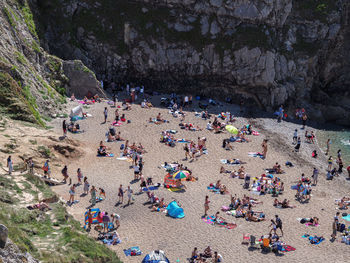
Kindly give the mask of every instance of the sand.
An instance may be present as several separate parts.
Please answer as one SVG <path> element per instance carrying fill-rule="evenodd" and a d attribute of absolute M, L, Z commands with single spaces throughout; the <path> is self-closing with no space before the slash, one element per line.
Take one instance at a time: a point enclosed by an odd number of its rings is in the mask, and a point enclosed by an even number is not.
<path fill-rule="evenodd" d="M 349 193 L 349 184 L 342 176 L 332 181 L 325 181 L 325 160 L 322 156 L 317 163 L 311 164 L 311 151 L 318 146 L 302 144 L 300 153 L 294 154 L 291 142 L 294 128 L 300 129 L 302 125 L 284 122 L 278 124 L 275 119 L 261 118 L 250 120 L 243 117 L 238 117 L 234 126 L 239 127 L 251 121 L 260 133 L 260 136 L 248 136 L 250 143 L 232 143 L 234 151 L 226 151 L 221 147 L 223 139 L 229 137 L 228 133 L 215 134 L 205 129 L 207 122 L 194 116 L 192 109 L 187 111 L 186 121 L 202 127 L 203 131 L 192 132 L 179 129 L 179 119 L 174 118 L 163 108 L 142 109 L 139 105 L 133 105 L 131 111 L 122 111 L 131 122 L 116 128 L 122 136 L 131 142 L 142 143 L 148 152 L 144 156 L 144 177 L 153 177 L 153 181 L 162 183 L 166 172 L 159 166 L 165 162 L 177 161 L 192 169 L 194 176 L 200 179 L 196 182 L 185 182 L 187 189 L 184 193 L 171 192 L 161 186 L 156 192 L 156 196 L 164 197 L 167 204 L 175 198 L 182 206 L 186 216 L 182 219 L 173 219 L 162 213 L 151 212 L 148 206 L 143 204 L 148 200 L 146 194 L 134 195 L 135 201 L 131 206 L 115 206 L 118 199 L 117 191 L 120 184 L 126 187 L 133 178 L 133 169 L 129 169 L 130 162 L 116 160 L 120 153 L 120 142 L 105 143 L 116 156 L 112 158 L 97 158 L 96 153 L 99 142 L 105 139 L 105 134 L 114 116 L 114 110 L 104 102 L 89 106 L 86 110 L 94 116 L 79 122 L 85 133 L 67 135 L 84 143 L 85 156 L 77 161 L 67 162 L 68 170 L 73 182 L 77 182 L 76 171 L 79 166 L 91 185 L 105 189 L 107 196 L 106 200 L 94 206 L 110 213 L 118 213 L 121 217 L 121 226 L 118 231 L 123 243 L 112 247 L 124 262 L 140 262 L 146 253 L 156 249 L 163 249 L 171 262 L 186 262 L 195 246 L 201 253 L 208 245 L 223 256 L 224 262 L 247 262 L 251 260 L 267 262 L 302 262 L 307 258 L 308 262 L 318 262 L 325 259 L 335 262 L 346 262 L 350 255 L 349 247 L 342 243 L 329 241 L 333 217 L 337 211 L 333 201 Z M 247 162 L 246 171 L 253 176 L 258 176 L 264 173 L 264 168 L 272 167 L 276 161 L 282 164 L 286 173 L 279 176 L 285 184 L 285 192 L 278 199 L 287 198 L 292 205 L 297 205 L 296 209 L 277 209 L 272 204 L 274 199 L 271 195 L 261 196 L 253 195 L 242 187 L 243 180 L 219 173 L 220 159 L 237 158 Z M 266 215 L 267 221 L 255 223 L 220 213 L 230 222 L 236 222 L 237 228 L 229 230 L 206 224 L 202 221 L 204 197 L 208 194 L 210 202 L 209 214 L 215 214 L 221 207 L 230 203 L 229 195 L 215 194 L 207 190 L 207 186 L 220 179 L 226 185 L 231 193 L 242 198 L 244 193 L 264 202 L 253 210 L 263 211 Z M 293 252 L 288 252 L 276 257 L 274 253 L 262 254 L 260 250 L 250 251 L 247 246 L 241 245 L 243 233 L 247 233 L 259 237 L 269 233 L 270 220 L 277 214 L 282 218 L 284 230 L 283 241 L 297 249 Z M 206 137 L 209 154 L 201 156 L 193 162 L 181 161 L 184 157 L 183 144 L 178 144 L 173 149 L 159 142 L 161 130 L 174 129 L 178 131 L 176 138 L 192 139 L 197 143 L 197 137 Z M 309 203 L 301 204 L 294 199 L 295 191 L 289 188 L 300 178 L 301 173 L 311 176 L 314 164 L 320 167 L 319 184 L 313 188 L 312 197 Z M 89 197 L 79 197 L 84 188 L 80 185 L 77 189 L 77 195 L 80 202 L 67 209 L 83 224 L 83 214 L 89 205 Z M 261 144 L 264 138 L 269 138 L 267 159 L 248 157 L 247 152 L 261 152 Z M 315 228 L 298 223 L 297 218 L 314 216 L 320 217 L 320 226 Z M 322 235 L 327 239 L 319 245 L 312 245 L 305 239 L 301 237 L 304 233 Z M 140 257 L 125 257 L 123 250 L 132 246 L 139 246 L 144 254 Z M 170 122 L 158 125 L 148 123 L 149 117 L 156 117 L 159 111 Z M 64 199 L 69 200 L 68 185 L 53 187 Z M 230 109 L 235 115 L 240 116 L 239 107 L 225 104 L 224 109 Z M 55 120 L 53 124 L 57 133 L 62 136 L 61 120 Z M 107 124 L 103 124 L 103 107 L 108 107 L 109 115 Z M 292 161 L 296 166 L 288 169 L 284 164 L 287 160 Z M 139 183 L 131 184 L 134 191 L 139 191 Z M 221 108 L 215 107 L 210 112 L 218 112 Z M 159 96 L 151 98 L 155 102 L 159 100 Z M 62 179 L 61 174 L 54 174 L 57 178 Z M 74 107 L 78 103 L 72 102 L 70 106 Z"/>

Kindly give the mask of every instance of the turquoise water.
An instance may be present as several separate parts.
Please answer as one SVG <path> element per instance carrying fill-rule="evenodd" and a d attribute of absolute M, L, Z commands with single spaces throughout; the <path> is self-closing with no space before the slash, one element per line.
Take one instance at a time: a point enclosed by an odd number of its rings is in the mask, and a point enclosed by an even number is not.
<path fill-rule="evenodd" d="M 318 141 L 319 145 L 323 151 L 326 151 L 326 143 L 328 138 L 331 139 L 330 150 L 330 155 L 334 156 L 332 157 L 337 157 L 337 152 L 340 148 L 341 149 L 344 165 L 344 167 L 347 167 L 350 163 L 350 130 L 328 131 L 323 130 L 318 132 Z"/>

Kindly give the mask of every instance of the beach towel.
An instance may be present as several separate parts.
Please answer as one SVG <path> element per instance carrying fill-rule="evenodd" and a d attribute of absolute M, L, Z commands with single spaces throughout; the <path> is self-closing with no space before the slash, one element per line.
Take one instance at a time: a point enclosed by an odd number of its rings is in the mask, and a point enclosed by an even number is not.
<path fill-rule="evenodd" d="M 304 238 L 308 238 L 308 239 L 310 242 L 310 244 L 318 245 L 319 244 L 325 240 L 324 238 L 320 238 L 316 236 L 314 237 L 307 234 L 305 234 L 301 237 Z"/>
<path fill-rule="evenodd" d="M 120 121 L 116 122 L 115 120 L 112 124 L 114 126 L 121 126 L 122 122 Z"/>
<path fill-rule="evenodd" d="M 72 121 L 83 120 L 84 118 L 80 116 L 73 116 L 69 119 Z"/>
<path fill-rule="evenodd" d="M 136 246 L 126 249 L 123 250 L 125 255 L 128 256 L 137 256 L 142 254 L 142 252 L 138 246 Z"/>
<path fill-rule="evenodd" d="M 318 224 L 314 225 L 310 222 L 306 223 L 305 222 L 305 226 L 312 226 L 316 227 L 320 225 Z"/>
<path fill-rule="evenodd" d="M 259 136 L 260 135 L 258 131 L 252 131 L 252 135 L 257 136 Z"/>
<path fill-rule="evenodd" d="M 101 241 L 103 242 L 103 243 L 107 245 L 112 245 L 113 241 L 112 239 L 105 239 Z M 117 244 L 113 244 L 116 245 L 121 243 L 121 241 L 119 238 L 116 243 Z"/>
<path fill-rule="evenodd" d="M 283 245 L 282 248 L 283 249 L 280 251 L 285 252 L 295 251 L 296 249 L 293 247 L 289 245 Z"/>
<path fill-rule="evenodd" d="M 185 190 L 181 188 L 170 188 L 172 187 L 166 189 L 170 190 L 168 191 L 175 192 L 179 192 L 183 191 L 184 193 Z"/>
<path fill-rule="evenodd" d="M 249 151 L 248 156 L 253 157 L 259 157 L 263 159 L 264 158 L 262 154 L 258 152 L 250 152 Z"/>
<path fill-rule="evenodd" d="M 207 186 L 207 189 L 210 191 L 215 193 L 216 194 L 220 194 L 220 189 L 218 189 L 212 186 Z"/>
<path fill-rule="evenodd" d="M 215 223 L 215 225 L 228 229 L 233 229 L 237 227 L 237 225 L 233 223 L 222 223 L 218 222 L 220 223 Z M 206 216 L 208 217 L 203 217 L 202 219 L 205 223 L 209 224 L 214 225 L 214 218 L 216 217 L 212 216 Z"/>
<path fill-rule="evenodd" d="M 159 182 L 158 185 L 147 186 L 147 187 L 142 188 L 143 191 L 147 191 L 158 190 L 158 189 L 161 184 Z"/>
<path fill-rule="evenodd" d="M 181 139 L 176 141 L 179 143 L 189 143 L 191 142 L 184 139 Z"/>
<path fill-rule="evenodd" d="M 342 217 L 344 220 L 349 221 L 350 221 L 350 214 L 349 214 L 346 216 Z"/>
<path fill-rule="evenodd" d="M 110 153 L 106 155 L 97 155 L 97 157 L 114 157 L 114 154 L 112 153 Z"/>
<path fill-rule="evenodd" d="M 225 159 L 221 159 L 220 162 L 223 164 L 232 165 L 232 166 L 236 165 L 240 165 L 240 163 L 236 161 L 237 162 L 231 163 L 227 161 L 229 160 Z"/>

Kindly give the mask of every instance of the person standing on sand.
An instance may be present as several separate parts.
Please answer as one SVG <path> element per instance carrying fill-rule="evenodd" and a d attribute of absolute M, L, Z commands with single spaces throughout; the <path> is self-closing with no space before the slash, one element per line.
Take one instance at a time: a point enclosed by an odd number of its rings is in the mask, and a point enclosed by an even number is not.
<path fill-rule="evenodd" d="M 121 184 L 118 190 L 118 196 L 119 198 L 118 203 L 123 204 L 123 199 L 124 191 L 122 185 L 123 184 Z"/>
<path fill-rule="evenodd" d="M 278 228 L 281 230 L 282 236 L 283 236 L 282 224 L 282 220 L 280 219 L 278 215 L 275 215 L 276 225 L 276 232 Z"/>
<path fill-rule="evenodd" d="M 11 175 L 13 170 L 13 163 L 10 155 L 7 159 L 7 163 L 8 171 L 9 175 Z"/>
<path fill-rule="evenodd" d="M 335 218 L 332 224 L 332 236 L 331 234 L 332 240 L 334 240 L 336 239 L 337 232 L 338 220 L 339 219 Z"/>
<path fill-rule="evenodd" d="M 350 164 L 347 168 L 348 173 L 348 177 L 350 180 Z"/>
<path fill-rule="evenodd" d="M 328 160 L 328 166 L 327 170 L 330 171 L 332 170 L 332 166 L 333 162 L 332 156 L 330 156 Z"/>
<path fill-rule="evenodd" d="M 207 213 L 209 209 L 209 202 L 210 204 L 209 198 L 207 195 L 205 198 L 204 208 L 205 214 L 204 212 L 204 217 L 207 216 Z"/>
<path fill-rule="evenodd" d="M 42 169 L 43 169 L 44 172 L 44 176 L 48 176 L 48 178 L 50 178 L 51 172 L 49 162 L 49 160 L 46 160 L 46 161 Z"/>
<path fill-rule="evenodd" d="M 266 159 L 267 151 L 267 144 L 268 140 L 266 139 L 264 139 L 262 145 L 261 144 L 262 148 L 262 151 L 263 159 Z"/>
<path fill-rule="evenodd" d="M 297 142 L 298 135 L 298 131 L 296 128 L 293 135 L 293 143 L 291 144 L 296 144 Z"/>
<path fill-rule="evenodd" d="M 76 187 L 74 183 L 69 190 L 70 198 L 68 202 L 71 206 L 74 202 L 75 191 L 75 187 Z"/>
<path fill-rule="evenodd" d="M 81 185 L 82 181 L 83 175 L 80 168 L 78 168 L 77 171 L 78 185 Z"/>
<path fill-rule="evenodd" d="M 302 138 L 298 137 L 297 143 L 295 147 L 295 152 L 299 152 L 299 151 L 301 144 L 301 139 Z"/>
<path fill-rule="evenodd" d="M 329 138 L 327 141 L 327 145 L 326 148 L 327 146 L 326 151 L 325 155 L 328 155 L 330 148 L 330 146 L 331 142 Z"/>
<path fill-rule="evenodd" d="M 303 125 L 302 129 L 305 129 L 306 122 L 307 120 L 307 116 L 305 112 L 302 117 L 302 125 Z"/>
<path fill-rule="evenodd" d="M 185 155 L 185 160 L 189 159 L 187 157 L 187 155 L 190 159 L 191 157 L 189 152 L 189 148 L 187 142 L 184 147 Z"/>
<path fill-rule="evenodd" d="M 316 187 L 318 180 L 318 176 L 319 172 L 317 168 L 315 167 L 314 166 L 312 178 L 313 178 L 313 185 L 315 185 Z"/>
<path fill-rule="evenodd" d="M 277 232 L 276 234 L 277 226 L 274 220 L 272 218 L 271 220 L 271 224 L 270 225 L 271 229 L 269 233 L 271 236 L 272 230 L 276 236 Z"/>
<path fill-rule="evenodd" d="M 91 201 L 93 207 L 94 206 L 96 205 L 96 190 L 95 186 L 92 186 L 90 193 L 91 193 L 91 198 L 90 203 Z"/>
<path fill-rule="evenodd" d="M 68 169 L 66 165 L 65 165 L 61 172 L 63 177 L 64 177 L 63 182 L 66 183 L 67 183 L 67 180 L 69 177 L 68 173 Z"/>
<path fill-rule="evenodd" d="M 342 174 L 343 164 L 342 158 L 340 157 L 339 157 L 337 162 L 338 162 L 339 167 L 338 170 L 338 174 Z"/>
<path fill-rule="evenodd" d="M 128 190 L 126 190 L 128 198 L 128 202 L 127 205 L 130 205 L 132 199 L 132 195 L 133 191 L 129 185 L 127 189 Z"/>
<path fill-rule="evenodd" d="M 91 230 L 91 226 L 93 221 L 93 218 L 91 209 L 89 209 L 87 214 L 88 220 L 88 226 L 87 230 L 90 231 Z"/>
<path fill-rule="evenodd" d="M 63 134 L 65 138 L 67 135 L 67 127 L 66 120 L 63 120 L 62 128 L 63 130 Z"/>
<path fill-rule="evenodd" d="M 90 186 L 87 180 L 87 177 L 84 177 L 83 181 L 84 183 L 84 193 L 86 196 L 89 192 L 89 188 Z"/>
<path fill-rule="evenodd" d="M 278 116 L 278 122 L 281 122 L 283 118 L 284 112 L 283 105 L 281 105 L 279 109 Z"/>
<path fill-rule="evenodd" d="M 106 123 L 107 122 L 108 112 L 107 106 L 106 108 L 105 106 L 104 113 L 104 123 Z"/>

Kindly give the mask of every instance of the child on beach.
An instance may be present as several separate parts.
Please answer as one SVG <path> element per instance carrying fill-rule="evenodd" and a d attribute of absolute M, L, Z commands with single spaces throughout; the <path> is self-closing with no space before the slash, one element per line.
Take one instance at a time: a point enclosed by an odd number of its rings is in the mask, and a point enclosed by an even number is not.
<path fill-rule="evenodd" d="M 298 135 L 298 131 L 296 128 L 293 135 L 293 144 L 296 144 L 297 142 Z"/>
<path fill-rule="evenodd" d="M 301 144 L 301 140 L 299 136 L 297 142 L 297 143 L 295 147 L 295 152 L 299 152 L 299 151 Z"/>

